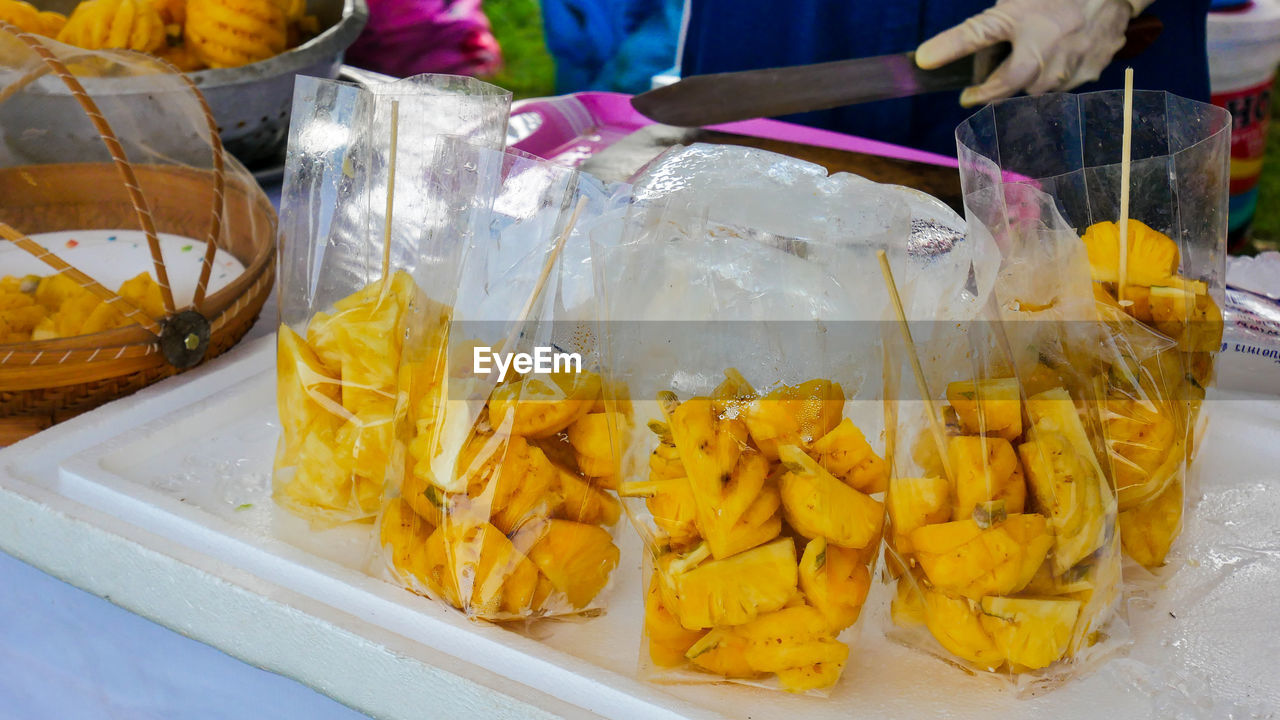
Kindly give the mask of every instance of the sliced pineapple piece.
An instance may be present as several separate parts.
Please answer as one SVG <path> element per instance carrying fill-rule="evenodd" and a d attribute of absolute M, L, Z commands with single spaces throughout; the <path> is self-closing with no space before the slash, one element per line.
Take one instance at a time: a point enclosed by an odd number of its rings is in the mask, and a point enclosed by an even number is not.
<path fill-rule="evenodd" d="M 969 517 L 980 504 L 1001 500 L 1007 513 L 1014 514 L 1023 512 L 1026 498 L 1026 485 L 1018 457 L 1009 441 L 1001 437 L 957 436 L 949 439 L 950 464 L 955 484 L 954 492 L 955 504 L 952 511 L 952 517 L 960 519 Z"/>
<path fill-rule="evenodd" d="M 530 375 L 518 381 L 501 386 L 494 391 L 489 400 L 489 421 L 493 428 L 500 433 L 536 438 L 549 437 L 567 428 L 589 412 L 600 396 L 601 384 L 599 375 L 588 372 L 577 373 L 561 372 L 545 375 Z"/>
<path fill-rule="evenodd" d="M 1183 445 L 1176 437 L 1175 423 L 1168 410 L 1150 402 L 1115 397 L 1107 399 L 1105 428 L 1119 507 L 1121 511 L 1133 508 L 1164 490 L 1178 472 L 1184 459 Z"/>
<path fill-rule="evenodd" d="M 565 520 L 550 520 L 543 522 L 530 524 L 516 534 L 515 547 L 528 549 L 526 554 L 559 592 L 563 593 L 573 608 L 579 610 L 587 606 L 605 586 L 619 559 L 619 551 L 608 532 L 598 526 Z"/>
<path fill-rule="evenodd" d="M 737 678 L 741 679 L 758 677 L 762 674 L 750 666 L 746 660 L 747 640 L 724 628 L 718 628 L 707 632 L 687 650 L 685 657 L 696 666 L 716 675 L 732 679 Z"/>
<path fill-rule="evenodd" d="M 812 443 L 812 450 L 821 466 L 853 488 L 867 494 L 883 493 L 887 488 L 889 476 L 888 464 L 875 453 L 861 431 L 850 418 L 845 418 L 829 432 Z"/>
<path fill-rule="evenodd" d="M 857 620 L 870 587 L 870 573 L 856 551 L 828 544 L 823 537 L 808 541 L 799 564 L 799 585 L 809 603 L 821 613 L 833 635 L 853 625 Z"/>
<path fill-rule="evenodd" d="M 1140 221 L 1130 218 L 1128 222 L 1127 241 L 1128 249 L 1126 266 L 1127 284 L 1145 286 L 1160 285 L 1173 276 L 1179 266 L 1179 252 L 1176 243 L 1166 235 L 1155 230 Z M 1117 283 L 1119 279 L 1119 224 L 1105 220 L 1090 226 L 1083 236 L 1093 280 L 1100 282 Z"/>
<path fill-rule="evenodd" d="M 659 566 L 660 580 L 668 586 L 670 598 L 664 595 L 664 604 L 673 611 L 684 627 L 691 630 L 744 624 L 761 614 L 782 608 L 795 594 L 798 582 L 798 570 L 793 541 L 789 538 L 781 538 L 767 544 L 727 558 L 708 561 L 682 572 L 673 572 L 672 563 L 678 559 L 670 554 Z"/>
<path fill-rule="evenodd" d="M 1004 663 L 1005 655 L 983 626 L 976 611 L 974 601 L 961 597 L 953 597 L 936 590 L 922 589 L 925 624 L 936 640 L 949 652 L 982 668 L 993 670 Z"/>
<path fill-rule="evenodd" d="M 778 449 L 780 458 L 786 470 L 779 481 L 786 520 L 796 531 L 807 538 L 823 537 L 833 544 L 848 548 L 860 549 L 879 538 L 883 525 L 884 509 L 882 503 L 842 483 L 824 469 L 799 447 L 794 445 L 780 445 Z"/>
<path fill-rule="evenodd" d="M 913 552 L 909 537 L 914 530 L 925 525 L 947 522 L 951 518 L 950 485 L 944 477 L 926 477 L 922 478 L 895 478 L 891 479 L 886 501 L 893 534 L 893 550 L 904 555 Z"/>
<path fill-rule="evenodd" d="M 1011 441 L 1016 439 L 1022 434 L 1022 417 L 1019 385 L 1015 378 L 994 378 L 976 381 L 953 382 L 948 385 L 946 391 L 947 400 L 957 414 L 962 432 L 973 435 L 983 434 Z"/>
<path fill-rule="evenodd" d="M 280 325 L 277 336 L 277 406 L 285 441 L 290 445 L 287 451 L 290 456 L 297 452 L 296 444 L 300 443 L 306 430 L 321 414 L 342 415 L 339 379 L 325 368 L 305 340 L 286 325 Z"/>
<path fill-rule="evenodd" d="M 1060 575 L 1099 548 L 1107 537 L 1106 518 L 1114 511 L 1115 502 L 1074 404 L 1065 389 L 1057 388 L 1028 398 L 1027 409 L 1033 425 L 1026 442 L 1018 447 L 1034 501 L 1034 508 L 1048 515 L 1055 536 L 1053 558 L 1055 575 Z"/>
<path fill-rule="evenodd" d="M 430 566 L 427 551 L 428 542 L 435 529 L 434 525 L 416 514 L 406 501 L 396 499 L 390 502 L 383 508 L 379 535 L 382 546 L 391 550 L 391 561 L 394 569 L 405 582 L 412 578 L 426 587 L 430 573 Z"/>
<path fill-rule="evenodd" d="M 999 652 L 1017 669 L 1038 669 L 1046 667 L 1062 658 L 1067 651 L 1081 606 L 1080 601 L 1070 600 L 1036 599 L 995 597 L 983 597 L 980 605 L 982 613 L 979 618 L 983 628 L 990 636 Z"/>
<path fill-rule="evenodd" d="M 742 409 L 742 415 L 755 445 L 771 459 L 777 458 L 776 447 L 780 444 L 810 444 L 829 433 L 841 420 L 845 400 L 841 386 L 828 380 L 816 379 L 793 386 L 780 387 L 762 397 L 747 402 Z"/>
<path fill-rule="evenodd" d="M 676 667 L 685 661 L 685 653 L 704 635 L 705 631 L 684 629 L 679 622 L 663 605 L 656 575 L 650 581 L 645 601 L 645 619 L 644 626 L 651 660 L 660 667 Z"/>
<path fill-rule="evenodd" d="M 1168 552 L 1181 527 L 1183 507 L 1183 483 L 1175 480 L 1161 494 L 1146 503 L 1120 513 L 1118 521 L 1121 542 L 1126 554 L 1145 567 L 1154 568 L 1163 565 Z"/>
<path fill-rule="evenodd" d="M 1004 595 L 1018 592 L 1031 580 L 1053 543 L 1046 519 L 1037 514 L 1011 514 L 1003 521 L 982 529 L 974 519 L 922 526 L 910 533 L 910 541 L 915 550 L 915 555 L 931 584 L 944 591 L 975 599 L 988 595 Z"/>
<path fill-rule="evenodd" d="M 584 415 L 568 427 L 567 434 L 570 443 L 576 454 L 577 465 L 583 474 L 592 477 L 600 477 L 615 474 L 615 456 L 611 440 L 611 426 L 613 437 L 622 438 L 626 432 L 629 424 L 625 416 L 619 413 L 598 412 Z"/>
<path fill-rule="evenodd" d="M 554 514 L 558 517 L 584 523 L 611 526 L 617 522 L 621 512 L 619 502 L 608 493 L 601 490 L 573 474 L 557 467 L 557 474 L 559 481 L 559 492 L 562 500 Z"/>
<path fill-rule="evenodd" d="M 448 562 L 459 597 L 467 600 L 465 611 L 474 616 L 493 619 L 527 614 L 530 610 L 539 575 L 539 568 L 514 545 L 499 529 L 488 523 L 472 524 L 455 523 L 451 520 L 444 525 Z"/>

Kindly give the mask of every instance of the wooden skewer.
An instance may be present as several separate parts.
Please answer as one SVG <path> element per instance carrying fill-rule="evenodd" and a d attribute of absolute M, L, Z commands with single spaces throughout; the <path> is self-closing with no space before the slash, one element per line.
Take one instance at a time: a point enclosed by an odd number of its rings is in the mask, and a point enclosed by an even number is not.
<path fill-rule="evenodd" d="M 393 221 L 393 211 L 398 139 L 399 100 L 392 100 L 391 105 L 389 158 L 388 165 L 388 178 L 386 198 L 385 219 L 383 238 L 383 251 L 381 268 L 382 280 L 378 304 L 381 305 L 388 295 L 391 287 L 391 241 Z"/>
<path fill-rule="evenodd" d="M 1128 234 L 1132 124 L 1133 68 L 1126 68 L 1125 77 L 1123 111 L 1120 206 L 1119 233 L 1118 285 L 1117 290 L 1119 304 L 1123 307 L 1131 305 L 1132 301 L 1126 299 L 1128 252 Z"/>
<path fill-rule="evenodd" d="M 919 391 L 924 401 L 932 435 L 934 439 L 944 471 L 949 482 L 955 482 L 950 465 L 946 442 L 946 436 L 935 404 L 929 389 L 909 326 L 887 255 L 884 250 L 878 250 L 878 256 L 884 281 L 898 320 L 903 339 Z"/>

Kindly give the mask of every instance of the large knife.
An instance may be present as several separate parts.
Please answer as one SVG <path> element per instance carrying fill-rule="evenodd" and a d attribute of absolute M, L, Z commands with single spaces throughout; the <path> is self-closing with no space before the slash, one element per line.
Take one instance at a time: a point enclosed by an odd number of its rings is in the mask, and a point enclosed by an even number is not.
<path fill-rule="evenodd" d="M 638 112 L 658 122 L 683 127 L 697 127 L 762 117 L 771 117 L 962 88 L 983 82 L 1008 54 L 1009 46 L 1003 43 L 934 70 L 922 70 L 917 66 L 912 52 L 807 65 L 692 76 L 675 83 L 632 97 L 632 104 Z M 1117 60 L 1133 57 L 1149 47 L 1163 29 L 1157 17 L 1144 15 L 1132 21 L 1126 32 L 1126 44 L 1116 55 Z"/>

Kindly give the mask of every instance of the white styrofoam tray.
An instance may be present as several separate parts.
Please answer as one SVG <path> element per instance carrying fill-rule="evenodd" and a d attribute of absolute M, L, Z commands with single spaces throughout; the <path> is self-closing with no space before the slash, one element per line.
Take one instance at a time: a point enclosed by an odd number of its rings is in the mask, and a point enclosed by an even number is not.
<path fill-rule="evenodd" d="M 370 529 L 365 525 L 317 533 L 270 502 L 269 476 L 277 429 L 274 405 L 274 339 L 268 336 L 243 346 L 204 367 L 94 411 L 0 452 L 0 549 L 141 614 L 254 664 L 291 676 L 369 714 L 389 718 L 474 716 L 478 717 L 785 718 L 1021 717 L 1047 712 L 1056 718 L 1269 716 L 1280 711 L 1280 602 L 1280 400 L 1218 394 L 1211 402 L 1212 424 L 1196 469 L 1203 494 L 1178 546 L 1175 571 L 1128 604 L 1133 646 L 1084 679 L 1031 699 L 1019 699 L 997 682 L 978 678 L 885 639 L 887 588 L 876 585 L 864 613 L 862 635 L 841 683 L 827 700 L 730 685 L 660 686 L 636 678 L 641 626 L 640 546 L 629 528 L 620 533 L 623 554 L 605 616 L 588 620 L 543 622 L 527 633 L 475 622 L 362 572 Z"/>

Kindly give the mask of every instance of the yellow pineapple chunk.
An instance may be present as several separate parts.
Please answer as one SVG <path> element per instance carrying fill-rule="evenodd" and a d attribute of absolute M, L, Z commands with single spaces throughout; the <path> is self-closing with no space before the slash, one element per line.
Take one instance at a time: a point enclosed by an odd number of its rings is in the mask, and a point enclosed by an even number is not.
<path fill-rule="evenodd" d="M 957 436 L 949 439 L 950 464 L 955 483 L 952 517 L 959 519 L 968 518 L 980 504 L 996 501 L 1003 502 L 1006 513 L 1021 513 L 1025 507 L 1026 485 L 1018 457 L 1009 441 L 1001 437 Z"/>
<path fill-rule="evenodd" d="M 755 445 L 771 459 L 776 458 L 776 448 L 780 443 L 793 444 L 809 444 L 829 433 L 840 422 L 845 401 L 841 385 L 820 379 L 805 382 L 795 386 L 783 386 L 761 397 L 747 402 L 742 409 L 742 415 Z"/>
<path fill-rule="evenodd" d="M 1094 552 L 1107 539 L 1106 517 L 1115 507 L 1115 503 L 1073 402 L 1064 389 L 1056 388 L 1028 398 L 1028 414 L 1033 424 L 1026 441 L 1018 448 L 1027 476 L 1027 483 L 1034 501 L 1033 508 L 1048 515 L 1054 536 L 1053 562 L 1055 575 L 1060 575 Z"/>
<path fill-rule="evenodd" d="M 857 620 L 870 587 L 870 573 L 855 551 L 828 544 L 824 538 L 817 538 L 807 543 L 799 564 L 799 585 L 809 603 L 821 613 L 833 635 L 853 625 Z"/>
<path fill-rule="evenodd" d="M 1020 391 L 1016 378 L 996 378 L 977 381 L 953 382 L 948 385 L 946 391 L 947 400 L 958 416 L 962 432 L 973 435 L 983 434 L 998 437 L 1010 441 L 1017 439 L 1022 433 L 1022 421 Z"/>
<path fill-rule="evenodd" d="M 401 500 L 395 500 L 384 506 L 380 526 L 380 541 L 382 546 L 390 549 L 392 566 L 402 579 L 414 578 L 425 587 L 430 576 L 430 566 L 427 551 L 428 542 L 435 529 L 434 525 L 415 514 L 408 503 Z"/>
<path fill-rule="evenodd" d="M 1135 507 L 1163 491 L 1179 471 L 1184 457 L 1182 442 L 1175 437 L 1176 429 L 1168 409 L 1151 402 L 1124 398 L 1109 398 L 1106 403 L 1105 428 L 1119 507 L 1122 511 Z"/>
<path fill-rule="evenodd" d="M 926 627 L 934 637 L 947 651 L 984 669 L 992 670 L 1002 665 L 1005 660 L 1004 654 L 982 625 L 974 601 L 963 597 L 953 597 L 937 590 L 921 589 Z"/>
<path fill-rule="evenodd" d="M 1154 568 L 1163 565 L 1168 552 L 1181 527 L 1183 495 L 1182 481 L 1174 481 L 1161 494 L 1146 503 L 1119 513 L 1118 524 L 1121 542 L 1126 554 L 1145 567 Z"/>
<path fill-rule="evenodd" d="M 1038 669 L 1046 667 L 1064 656 L 1068 649 L 1081 605 L 1080 601 L 1070 600 L 983 597 L 980 605 L 982 613 L 979 617 L 982 627 L 990 636 L 999 651 L 1015 669 Z"/>
<path fill-rule="evenodd" d="M 698 630 L 688 630 L 681 626 L 679 622 L 663 605 L 656 575 L 651 579 L 645 600 L 645 620 L 644 625 L 650 656 L 653 662 L 660 667 L 674 667 L 684 663 L 686 653 L 706 632 Z"/>
<path fill-rule="evenodd" d="M 890 482 L 886 502 L 893 533 L 893 548 L 897 553 L 906 554 L 913 552 L 909 537 L 914 530 L 925 525 L 943 523 L 951 519 L 950 485 L 946 479 L 941 477 L 893 478 Z"/>
<path fill-rule="evenodd" d="M 447 587 L 450 583 L 458 588 L 458 596 L 466 601 L 466 606 L 461 608 L 471 615 L 493 619 L 527 614 L 531 608 L 540 570 L 499 530 L 489 523 L 471 524 L 456 524 L 448 520 L 444 526 L 448 570 L 452 575 L 452 580 L 445 583 Z"/>
<path fill-rule="evenodd" d="M 807 538 L 823 537 L 833 544 L 849 548 L 862 548 L 879 538 L 882 528 L 884 511 L 882 503 L 842 483 L 819 465 L 800 448 L 794 445 L 780 445 L 778 449 L 780 459 L 786 471 L 779 482 L 786 519 L 795 531 Z"/>
<path fill-rule="evenodd" d="M 527 555 L 549 580 L 556 590 L 564 594 L 570 605 L 576 610 L 586 607 L 605 586 L 619 559 L 619 551 L 608 532 L 598 526 L 564 520 L 549 520 L 542 523 L 532 524 L 516 536 L 517 547 L 529 547 Z"/>
<path fill-rule="evenodd" d="M 620 503 L 609 494 L 573 474 L 558 468 L 557 473 L 560 483 L 559 492 L 562 499 L 554 514 L 558 517 L 584 523 L 611 526 L 617 522 L 621 512 Z"/>
<path fill-rule="evenodd" d="M 750 666 L 746 659 L 745 652 L 748 646 L 746 639 L 732 632 L 728 629 L 717 628 L 706 633 L 686 651 L 685 657 L 696 666 L 711 673 L 727 678 L 750 678 L 757 677 L 762 674 Z"/>
<path fill-rule="evenodd" d="M 488 520 L 506 534 L 513 533 L 530 519 L 547 517 L 562 501 L 553 491 L 560 483 L 557 469 L 540 449 L 519 436 L 477 435 L 470 441 L 459 457 L 458 466 L 466 481 L 466 494 L 471 500 L 473 521 Z"/>
<path fill-rule="evenodd" d="M 793 542 L 789 537 L 780 539 L 727 558 L 707 561 L 683 572 L 670 572 L 672 557 L 659 566 L 660 581 L 666 584 L 670 598 L 664 597 L 664 603 L 677 617 L 684 627 L 691 630 L 744 624 L 761 614 L 782 608 L 795 594 L 798 581 L 798 570 Z"/>
<path fill-rule="evenodd" d="M 1016 593 L 1030 582 L 1053 543 L 1045 517 L 1034 514 L 1014 514 L 983 529 L 974 519 L 969 519 L 919 527 L 909 535 L 916 557 L 931 583 L 939 589 L 976 600 L 986 595 L 1003 595 Z"/>
<path fill-rule="evenodd" d="M 590 477 L 601 477 L 615 474 L 615 456 L 611 440 L 611 425 L 614 437 L 622 437 L 629 427 L 626 417 L 620 413 L 598 412 L 584 415 L 568 427 L 567 437 L 576 455 L 576 463 L 581 472 Z"/>
<path fill-rule="evenodd" d="M 549 437 L 567 428 L 589 412 L 600 396 L 601 384 L 599 376 L 593 373 L 557 372 L 545 375 L 531 375 L 512 383 L 508 383 L 496 389 L 489 399 L 489 422 L 498 433 L 535 438 Z"/>
<path fill-rule="evenodd" d="M 1126 261 L 1127 284 L 1145 286 L 1161 285 L 1175 274 L 1179 264 L 1179 253 L 1177 245 L 1167 236 L 1134 219 L 1129 219 L 1127 237 L 1128 251 Z M 1093 280 L 1108 283 L 1119 283 L 1119 226 L 1116 222 L 1104 221 L 1088 227 L 1082 239 L 1085 244 Z"/>
<path fill-rule="evenodd" d="M 750 546 L 742 534 L 747 533 L 756 544 L 775 536 L 780 529 L 780 522 L 759 517 L 761 512 L 751 514 L 756 523 L 745 526 L 738 522 L 754 507 L 758 512 L 769 499 L 761 500 L 770 465 L 763 455 L 746 447 L 746 427 L 741 421 L 716 418 L 711 398 L 695 397 L 669 411 L 670 432 L 686 473 L 696 508 L 696 526 L 715 558 L 724 558 Z"/>
<path fill-rule="evenodd" d="M 855 489 L 868 495 L 886 491 L 889 478 L 888 464 L 875 453 L 861 431 L 850 418 L 845 418 L 833 429 L 811 444 L 818 463 L 829 472 Z"/>
<path fill-rule="evenodd" d="M 285 441 L 290 444 L 290 453 L 295 452 L 294 446 L 301 440 L 306 428 L 310 427 L 321 414 L 334 415 L 341 409 L 339 379 L 327 370 L 302 337 L 286 325 L 280 325 L 277 334 L 277 404 Z"/>

